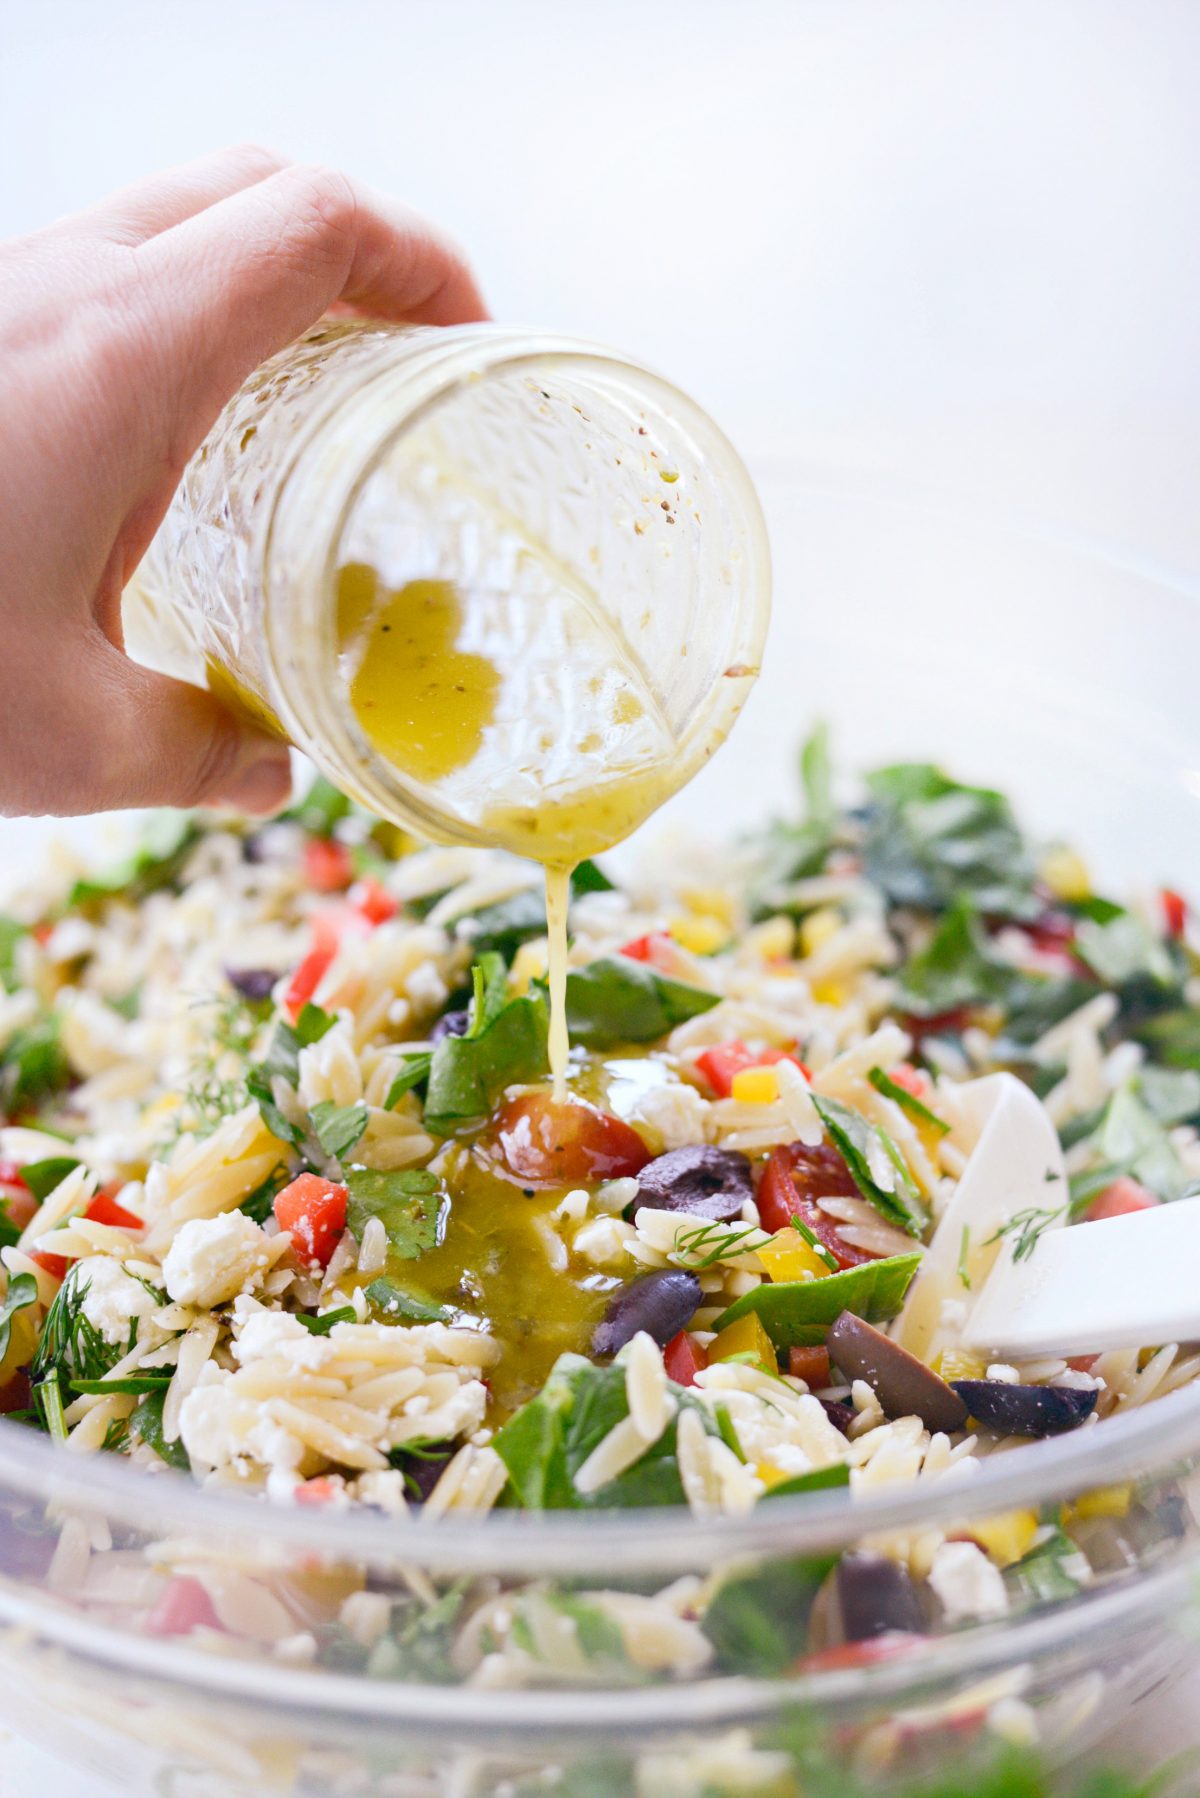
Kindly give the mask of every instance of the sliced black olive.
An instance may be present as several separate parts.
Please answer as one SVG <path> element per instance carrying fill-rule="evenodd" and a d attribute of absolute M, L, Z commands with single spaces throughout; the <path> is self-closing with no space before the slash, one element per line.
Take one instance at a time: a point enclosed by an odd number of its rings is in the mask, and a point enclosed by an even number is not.
<path fill-rule="evenodd" d="M 434 1023 L 430 1031 L 429 1041 L 436 1043 L 448 1037 L 462 1037 L 469 1027 L 469 1013 L 467 1009 L 448 1011 Z"/>
<path fill-rule="evenodd" d="M 827 1346 L 831 1359 L 848 1379 L 863 1379 L 874 1391 L 887 1417 L 918 1416 L 929 1431 L 954 1431 L 962 1428 L 968 1419 L 968 1402 L 927 1366 L 895 1342 L 851 1312 L 843 1310 L 828 1331 Z"/>
<path fill-rule="evenodd" d="M 924 1634 L 925 1625 L 917 1589 L 906 1567 L 885 1556 L 867 1552 L 844 1554 L 837 1568 L 837 1589 L 844 1639 L 848 1642 L 863 1641 L 892 1632 Z"/>
<path fill-rule="evenodd" d="M 615 1293 L 602 1320 L 593 1334 L 593 1350 L 599 1356 L 611 1356 L 641 1331 L 647 1332 L 660 1346 L 664 1346 L 689 1323 L 701 1300 L 701 1285 L 696 1275 L 679 1269 L 664 1269 L 647 1274 Z"/>
<path fill-rule="evenodd" d="M 424 1443 L 419 1449 L 398 1448 L 391 1451 L 389 1458 L 392 1465 L 403 1474 L 406 1494 L 410 1502 L 423 1503 L 428 1499 L 446 1466 L 457 1449 L 453 1442 Z"/>
<path fill-rule="evenodd" d="M 690 1214 L 713 1221 L 732 1222 L 740 1216 L 744 1202 L 754 1197 L 750 1160 L 742 1153 L 700 1144 L 673 1150 L 650 1162 L 638 1175 L 638 1192 L 633 1202 L 634 1215 L 642 1206 Z"/>
<path fill-rule="evenodd" d="M 851 1404 L 835 1401 L 819 1399 L 830 1423 L 842 1434 L 846 1435 L 857 1414 Z"/>
<path fill-rule="evenodd" d="M 241 996 L 250 1001 L 261 1001 L 270 997 L 272 991 L 280 976 L 279 971 L 266 968 L 244 968 L 226 967 L 224 971 L 229 983 Z"/>
<path fill-rule="evenodd" d="M 975 1421 L 1002 1435 L 1041 1437 L 1061 1434 L 1079 1427 L 1095 1409 L 1098 1393 L 1096 1389 L 1086 1390 L 1069 1387 L 1023 1385 L 991 1380 L 959 1380 L 951 1383 Z"/>

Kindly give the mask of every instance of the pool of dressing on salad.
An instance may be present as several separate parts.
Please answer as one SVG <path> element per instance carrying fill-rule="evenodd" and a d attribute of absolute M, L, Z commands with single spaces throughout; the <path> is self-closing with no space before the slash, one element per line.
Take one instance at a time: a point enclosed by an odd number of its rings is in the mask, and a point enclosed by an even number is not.
<path fill-rule="evenodd" d="M 571 874 L 579 862 L 620 842 L 677 789 L 676 743 L 633 647 L 579 594 L 515 581 L 505 593 L 462 589 L 450 580 L 426 579 L 391 587 L 366 563 L 354 562 L 338 571 L 337 624 L 341 666 L 353 713 L 372 747 L 396 769 L 458 802 L 488 842 L 540 862 L 545 874 L 548 938 L 549 1050 L 555 1102 L 566 1101 L 569 1045 L 566 1014 L 567 922 Z"/>

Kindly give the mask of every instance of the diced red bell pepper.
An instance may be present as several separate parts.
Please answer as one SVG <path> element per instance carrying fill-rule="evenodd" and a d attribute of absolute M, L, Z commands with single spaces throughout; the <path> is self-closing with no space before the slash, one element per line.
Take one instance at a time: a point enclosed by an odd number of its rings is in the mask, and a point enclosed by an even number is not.
<path fill-rule="evenodd" d="M 832 1377 L 829 1353 L 823 1346 L 794 1347 L 788 1350 L 788 1372 L 793 1377 L 801 1379 L 813 1390 L 820 1390 L 832 1385 Z"/>
<path fill-rule="evenodd" d="M 317 913 L 312 920 L 312 947 L 296 968 L 284 997 L 283 1010 L 294 1024 L 305 1004 L 309 1002 L 336 955 L 341 939 L 341 918 L 331 913 Z"/>
<path fill-rule="evenodd" d="M 911 1063 L 903 1062 L 890 1069 L 890 1077 L 893 1083 L 921 1102 L 927 1102 L 931 1092 L 931 1083 L 928 1076 L 922 1071 L 915 1068 Z"/>
<path fill-rule="evenodd" d="M 399 909 L 399 902 L 375 876 L 366 876 L 356 884 L 350 895 L 351 903 L 355 911 L 374 927 L 393 918 Z"/>
<path fill-rule="evenodd" d="M 294 1498 L 297 1505 L 305 1507 L 323 1507 L 335 1501 L 341 1484 L 328 1476 L 317 1476 L 303 1482 L 295 1489 Z"/>
<path fill-rule="evenodd" d="M 22 1165 L 10 1159 L 0 1159 L 0 1186 L 11 1186 L 29 1190 L 22 1176 Z"/>
<path fill-rule="evenodd" d="M 178 1575 L 171 1578 L 146 1618 L 145 1628 L 148 1634 L 164 1637 L 186 1635 L 198 1628 L 223 1629 L 210 1597 L 200 1581 L 190 1576 Z"/>
<path fill-rule="evenodd" d="M 1160 897 L 1168 934 L 1176 939 L 1183 938 L 1187 920 L 1187 904 L 1184 898 L 1175 890 L 1163 888 Z"/>
<path fill-rule="evenodd" d="M 354 871 L 349 849 L 335 838 L 312 838 L 306 842 L 303 853 L 303 865 L 305 880 L 310 887 L 319 892 L 328 893 L 342 891 L 350 885 Z"/>
<path fill-rule="evenodd" d="M 303 1173 L 277 1194 L 272 1209 L 280 1228 L 290 1233 L 297 1252 L 306 1259 L 327 1266 L 346 1226 L 348 1195 L 347 1188 L 312 1173 Z"/>
<path fill-rule="evenodd" d="M 768 1160 L 757 1198 L 760 1224 L 771 1233 L 790 1226 L 793 1217 L 798 1217 L 833 1256 L 842 1270 L 879 1258 L 850 1245 L 841 1238 L 834 1221 L 821 1211 L 815 1201 L 819 1197 L 858 1197 L 858 1190 L 842 1156 L 827 1143 L 811 1147 L 800 1142 L 774 1150 Z"/>
<path fill-rule="evenodd" d="M 696 1382 L 696 1374 L 709 1364 L 706 1349 L 691 1335 L 685 1331 L 681 1331 L 665 1345 L 662 1352 L 665 1370 L 669 1379 L 681 1386 L 693 1386 Z"/>
<path fill-rule="evenodd" d="M 739 1039 L 734 1039 L 727 1043 L 716 1045 L 699 1056 L 696 1062 L 697 1069 L 718 1097 L 730 1097 L 735 1074 L 750 1068 L 774 1066 L 785 1060 L 792 1061 L 810 1081 L 811 1072 L 794 1052 L 771 1047 L 756 1052 Z"/>
<path fill-rule="evenodd" d="M 898 1631 L 891 1631 L 884 1634 L 856 1642 L 846 1642 L 800 1657 L 794 1665 L 793 1671 L 820 1671 L 853 1668 L 889 1660 L 910 1652 L 921 1645 L 926 1639 L 919 1635 Z"/>
<path fill-rule="evenodd" d="M 620 953 L 628 958 L 645 963 L 652 963 L 665 956 L 670 957 L 674 950 L 673 940 L 666 932 L 654 931 L 632 940 L 621 947 Z"/>
<path fill-rule="evenodd" d="M 68 1267 L 67 1259 L 56 1254 L 34 1249 L 28 1251 L 29 1259 L 49 1275 L 60 1282 L 65 1278 Z"/>
<path fill-rule="evenodd" d="M 1092 1200 L 1084 1214 L 1084 1221 L 1098 1221 L 1128 1215 L 1158 1206 L 1160 1202 L 1157 1196 L 1129 1176 L 1121 1176 L 1106 1187 Z"/>
<path fill-rule="evenodd" d="M 143 1228 L 143 1220 L 119 1204 L 109 1188 L 104 1188 L 92 1199 L 84 1214 L 89 1220 L 117 1228 L 128 1230 L 139 1230 Z"/>

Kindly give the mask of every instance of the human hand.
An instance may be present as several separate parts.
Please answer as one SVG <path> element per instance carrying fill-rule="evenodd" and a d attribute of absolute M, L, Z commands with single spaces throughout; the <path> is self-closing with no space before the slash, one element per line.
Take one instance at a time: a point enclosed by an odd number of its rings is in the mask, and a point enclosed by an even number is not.
<path fill-rule="evenodd" d="M 0 814 L 71 813 L 148 804 L 222 803 L 259 812 L 277 808 L 289 791 L 287 750 L 198 689 L 141 668 L 122 653 L 120 594 L 154 534 L 190 457 L 245 376 L 339 301 L 378 317 L 448 325 L 486 316 L 480 294 L 460 253 L 421 218 L 366 191 L 335 171 L 285 163 L 264 150 L 239 147 L 146 180 L 31 236 L 0 245 L 0 746 Z"/>

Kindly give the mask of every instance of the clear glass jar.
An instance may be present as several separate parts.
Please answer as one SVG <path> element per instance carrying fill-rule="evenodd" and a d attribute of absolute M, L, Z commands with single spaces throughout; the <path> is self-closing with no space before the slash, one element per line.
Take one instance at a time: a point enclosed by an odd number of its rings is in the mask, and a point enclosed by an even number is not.
<path fill-rule="evenodd" d="M 561 785 L 589 704 L 584 687 L 570 685 L 571 654 L 543 663 L 522 712 L 537 712 L 542 734 L 518 779 L 516 746 L 502 735 L 455 780 L 422 783 L 390 763 L 369 742 L 351 706 L 337 617 L 337 579 L 348 563 L 369 563 L 393 584 L 446 580 L 494 596 L 525 583 L 524 605 L 553 634 L 557 612 L 579 605 L 632 653 L 667 733 L 660 741 L 661 798 L 680 787 L 728 732 L 758 671 L 769 612 L 769 561 L 761 510 L 744 467 L 724 436 L 695 404 L 650 372 L 586 342 L 491 325 L 444 329 L 324 322 L 257 370 L 226 408 L 190 466 L 124 604 L 130 653 L 167 672 L 207 684 L 298 744 L 335 782 L 371 808 L 439 840 L 488 841 L 482 815 L 493 806 L 537 803 L 530 784 Z"/>

